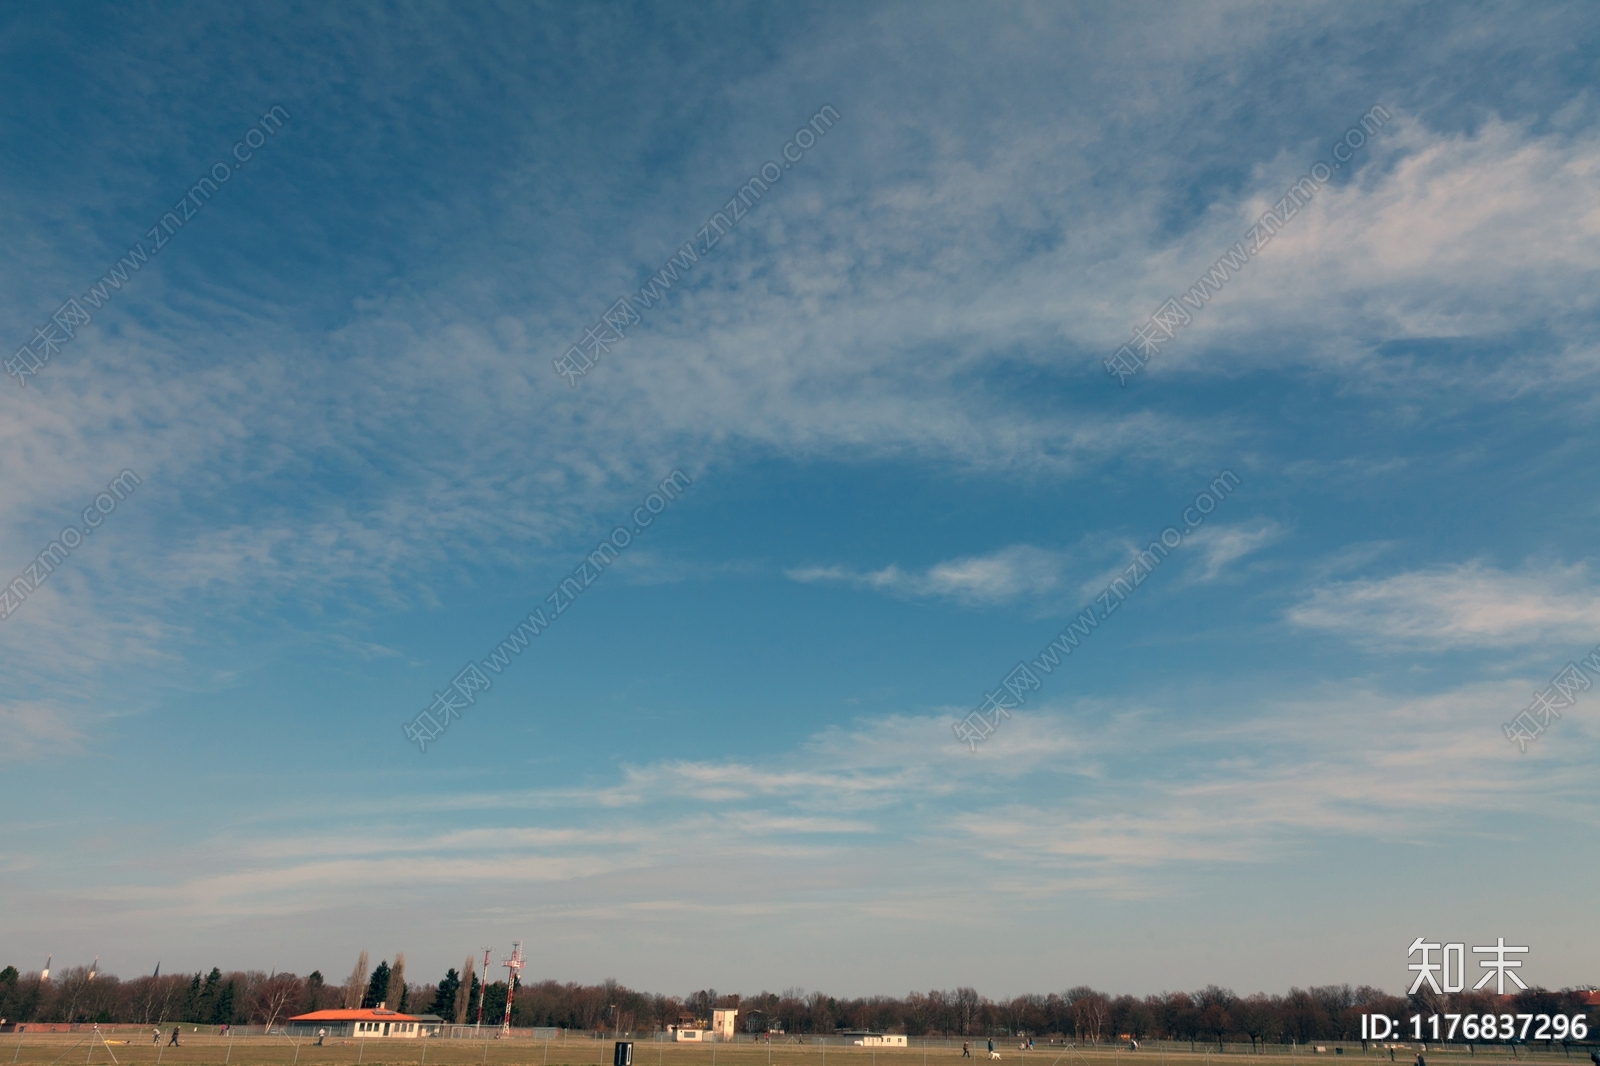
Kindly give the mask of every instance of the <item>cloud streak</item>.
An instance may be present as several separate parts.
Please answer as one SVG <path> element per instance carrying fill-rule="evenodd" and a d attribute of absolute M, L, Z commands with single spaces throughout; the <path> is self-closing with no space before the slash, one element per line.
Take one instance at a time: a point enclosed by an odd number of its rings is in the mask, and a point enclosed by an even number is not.
<path fill-rule="evenodd" d="M 1207 525 L 1191 535 L 1188 543 L 1203 556 L 1197 580 L 1214 581 L 1233 563 L 1270 546 L 1283 538 L 1286 532 L 1275 522 L 1267 520 L 1249 524 L 1221 525 Z"/>
<path fill-rule="evenodd" d="M 1585 567 L 1544 567 L 1512 572 L 1472 563 L 1430 570 L 1406 572 L 1386 578 L 1336 582 L 1320 586 L 1287 613 L 1290 620 L 1300 626 L 1331 631 L 1372 647 L 1445 649 L 1519 647 L 1547 640 L 1593 641 L 1600 632 L 1600 594 Z"/>
<path fill-rule="evenodd" d="M 789 579 L 804 583 L 837 583 L 857 588 L 919 598 L 943 598 L 966 604 L 997 604 L 1053 592 L 1061 587 L 1068 555 L 1028 545 L 1013 545 L 987 554 L 953 558 L 919 570 L 905 570 L 895 563 L 875 571 L 856 571 L 840 566 L 803 567 L 784 570 Z"/>

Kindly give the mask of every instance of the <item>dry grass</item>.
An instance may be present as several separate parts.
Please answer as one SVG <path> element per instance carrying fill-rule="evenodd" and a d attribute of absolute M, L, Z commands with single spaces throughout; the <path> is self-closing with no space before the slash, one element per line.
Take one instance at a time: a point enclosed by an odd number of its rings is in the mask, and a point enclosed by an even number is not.
<path fill-rule="evenodd" d="M 243 1036 L 230 1040 L 204 1032 L 183 1032 L 179 1048 L 152 1046 L 149 1030 L 119 1029 L 105 1033 L 109 1046 L 84 1033 L 28 1033 L 0 1035 L 0 1066 L 238 1066 L 610 1066 L 613 1042 L 576 1036 L 547 1043 L 523 1038 L 489 1041 L 380 1039 L 330 1041 L 318 1048 L 310 1038 Z M 988 1063 L 981 1038 L 974 1042 L 974 1058 L 963 1061 L 959 1047 L 875 1049 L 807 1044 L 729 1044 L 698 1046 L 636 1041 L 634 1066 L 825 1066 L 830 1060 L 837 1066 L 975 1066 Z M 1351 1048 L 1344 1055 L 1296 1053 L 1219 1054 L 1214 1050 L 1108 1048 L 1065 1049 L 1043 1046 L 1024 1054 L 997 1041 L 1004 1066 L 1209 1066 L 1212 1058 L 1231 1060 L 1237 1066 L 1358 1066 L 1388 1066 L 1388 1054 Z M 1519 1050 L 1515 1061 L 1505 1049 L 1494 1048 L 1476 1053 L 1428 1051 L 1429 1066 L 1586 1066 L 1587 1048 L 1572 1057 L 1555 1052 Z M 1397 1054 L 1397 1066 L 1410 1066 L 1414 1050 Z"/>

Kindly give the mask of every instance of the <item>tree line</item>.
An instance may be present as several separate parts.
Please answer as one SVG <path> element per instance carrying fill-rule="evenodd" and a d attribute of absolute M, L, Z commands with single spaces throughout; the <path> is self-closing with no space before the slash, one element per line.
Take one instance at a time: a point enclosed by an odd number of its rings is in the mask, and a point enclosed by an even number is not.
<path fill-rule="evenodd" d="M 1588 1010 L 1580 991 L 1531 989 L 1506 1002 L 1486 992 L 1397 996 L 1369 986 L 1331 985 L 1244 996 L 1213 984 L 1194 992 L 1113 996 L 1084 985 L 1061 992 L 992 1000 L 971 988 L 843 999 L 801 989 L 743 995 L 705 989 L 682 997 L 632 990 L 612 980 L 593 985 L 548 980 L 516 985 L 511 1024 L 647 1034 L 690 1020 L 707 1020 L 713 1009 L 736 1008 L 746 1032 L 776 1031 L 794 1035 L 827 1034 L 846 1028 L 942 1037 L 1036 1036 L 1090 1043 L 1132 1039 L 1263 1045 L 1360 1040 L 1362 1014 L 1383 1014 L 1404 1019 L 1412 1014 L 1483 1013 L 1581 1014 Z M 502 980 L 483 984 L 470 957 L 435 983 L 409 983 L 403 953 L 372 968 L 364 951 L 343 984 L 329 985 L 319 970 L 307 975 L 238 971 L 140 977 L 128 980 L 76 966 L 45 982 L 10 965 L 0 971 L 0 1019 L 16 1022 L 183 1023 L 281 1025 L 291 1016 L 322 1009 L 385 1006 L 401 1012 L 437 1015 L 449 1024 L 473 1024 L 481 1004 L 483 1024 L 497 1027 L 503 1018 L 508 985 Z"/>

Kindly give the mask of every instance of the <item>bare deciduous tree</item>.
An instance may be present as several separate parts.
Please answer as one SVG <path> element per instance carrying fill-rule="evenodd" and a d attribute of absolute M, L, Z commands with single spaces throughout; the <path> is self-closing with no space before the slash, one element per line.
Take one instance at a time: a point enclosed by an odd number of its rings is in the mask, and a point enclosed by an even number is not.
<path fill-rule="evenodd" d="M 361 950 L 357 963 L 345 985 L 343 999 L 343 1009 L 355 1009 L 360 1007 L 366 990 L 369 958 L 367 950 Z"/>
<path fill-rule="evenodd" d="M 1086 986 L 1080 986 L 1069 990 L 1063 997 L 1069 1008 L 1076 1033 L 1079 1038 L 1091 1042 L 1099 1042 L 1109 1013 L 1110 1001 L 1105 995 Z"/>
<path fill-rule="evenodd" d="M 955 993 L 954 1002 L 958 1022 L 962 1035 L 969 1035 L 973 1029 L 982 999 L 975 989 L 968 987 L 958 987 Z"/>
<path fill-rule="evenodd" d="M 1216 1036 L 1220 1050 L 1223 1044 L 1223 1036 L 1236 1027 L 1231 1014 L 1239 999 L 1232 990 L 1212 984 L 1196 993 L 1195 999 L 1200 1015 L 1200 1027 Z"/>
<path fill-rule="evenodd" d="M 454 1024 L 460 1025 L 464 1024 L 470 1005 L 470 998 L 474 977 L 474 956 L 469 955 L 466 959 L 461 974 L 461 983 L 457 990 L 454 1005 L 453 1018 Z"/>
<path fill-rule="evenodd" d="M 403 953 L 397 952 L 390 973 L 385 992 L 384 1001 L 388 1004 L 390 1009 L 400 1011 L 404 1009 L 406 996 L 405 992 L 406 988 L 404 974 L 405 959 Z"/>
<path fill-rule="evenodd" d="M 255 1015 L 261 1018 L 269 1031 L 279 1018 L 286 1015 L 293 1004 L 298 1003 L 304 992 L 304 984 L 294 973 L 275 974 L 255 990 Z"/>

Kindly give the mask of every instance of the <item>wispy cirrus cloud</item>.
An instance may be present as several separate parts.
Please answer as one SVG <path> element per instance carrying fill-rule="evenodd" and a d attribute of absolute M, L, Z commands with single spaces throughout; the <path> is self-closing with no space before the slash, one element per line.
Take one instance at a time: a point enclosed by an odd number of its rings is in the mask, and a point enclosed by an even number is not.
<path fill-rule="evenodd" d="M 1489 371 L 1451 384 L 1497 390 L 1547 388 L 1597 370 L 1586 322 L 1594 311 L 1594 279 L 1600 275 L 1600 214 L 1563 205 L 1591 203 L 1600 192 L 1600 140 L 1592 126 L 1536 132 L 1528 124 L 1492 117 L 1473 132 L 1441 132 L 1416 116 L 1397 111 L 1397 120 L 1368 144 L 1372 164 L 1347 183 L 1326 187 L 1272 238 L 1259 257 L 1271 283 L 1236 286 L 1221 293 L 1193 325 L 1194 341 L 1175 345 L 1152 365 L 1214 374 L 1213 356 L 1220 349 L 1269 363 L 1312 362 L 1348 373 L 1372 372 L 1377 346 L 1404 340 L 1501 336 L 1518 331 L 1548 331 L 1559 338 L 1550 350 L 1513 355 Z M 1214 203 L 1202 224 L 1168 247 L 1148 248 L 1146 284 L 1184 292 L 1194 263 L 1207 260 L 1233 241 L 1232 229 L 1268 210 L 1276 193 L 1266 181 L 1238 198 Z M 1259 168 L 1262 176 L 1285 165 L 1276 160 Z M 1307 343 L 1284 345 L 1284 335 L 1303 336 Z M 1432 373 L 1422 375 L 1428 385 L 1440 383 Z"/>
<path fill-rule="evenodd" d="M 1282 539 L 1286 532 L 1279 524 L 1269 519 L 1253 523 L 1218 526 L 1207 525 L 1191 535 L 1188 542 L 1192 549 L 1198 551 L 1202 556 L 1198 580 L 1209 581 L 1217 579 L 1229 565 Z"/>
<path fill-rule="evenodd" d="M 872 896 L 890 885 L 881 862 L 888 854 L 913 865 L 928 840 L 974 859 L 982 878 L 942 880 L 940 889 L 968 899 L 1038 895 L 1064 883 L 1082 893 L 1122 898 L 1164 892 L 1163 872 L 1195 863 L 1255 865 L 1318 833 L 1381 842 L 1472 831 L 1485 812 L 1537 803 L 1565 818 L 1587 818 L 1583 789 L 1587 747 L 1576 730 L 1568 747 L 1541 750 L 1543 788 L 1535 798 L 1495 728 L 1461 728 L 1463 719 L 1491 721 L 1522 693 L 1523 683 L 1503 680 L 1421 697 L 1331 688 L 1258 704 L 1231 721 L 1193 722 L 1180 709 L 1190 696 L 1167 692 L 1138 707 L 1113 708 L 1089 699 L 1026 712 L 975 755 L 951 740 L 943 717 L 891 715 L 824 729 L 795 751 L 756 757 L 665 761 L 628 768 L 621 784 L 483 794 L 481 810 L 499 809 L 494 824 L 461 829 L 454 806 L 424 815 L 425 803 L 400 821 L 366 808 L 305 828 L 285 809 L 276 828 L 238 842 L 231 835 L 184 845 L 156 884 L 143 875 L 97 889 L 98 897 L 152 916 L 180 911 L 210 920 L 331 908 L 352 885 L 494 894 L 523 881 L 542 883 L 557 909 L 592 906 L 594 879 L 633 871 L 605 891 L 613 905 L 691 906 L 706 893 L 739 892 L 759 879 L 805 878 L 805 870 L 827 869 L 828 889 L 802 888 L 775 909 L 799 914 L 842 885 Z M 754 853 L 773 864 L 753 873 L 744 860 Z"/>
<path fill-rule="evenodd" d="M 1373 645 L 1434 648 L 1520 646 L 1551 637 L 1592 642 L 1600 632 L 1600 591 L 1585 566 L 1532 568 L 1511 572 L 1473 563 L 1446 568 L 1402 573 L 1390 577 L 1324 584 L 1288 612 L 1289 619 L 1300 626 L 1337 632 L 1359 642 Z"/>
<path fill-rule="evenodd" d="M 5 741 L 0 747 L 0 760 L 59 757 L 81 753 L 86 738 L 79 715 L 54 704 L 34 701 L 0 702 L 0 735 L 4 735 Z"/>
<path fill-rule="evenodd" d="M 895 563 L 877 570 L 861 571 L 839 566 L 819 566 L 787 569 L 784 574 L 793 580 L 805 583 L 838 583 L 864 589 L 912 597 L 943 598 L 969 604 L 996 604 L 1056 591 L 1063 583 L 1063 572 L 1069 558 L 1066 553 L 1025 545 L 1013 545 L 988 554 L 953 558 L 922 569 L 905 569 Z"/>

